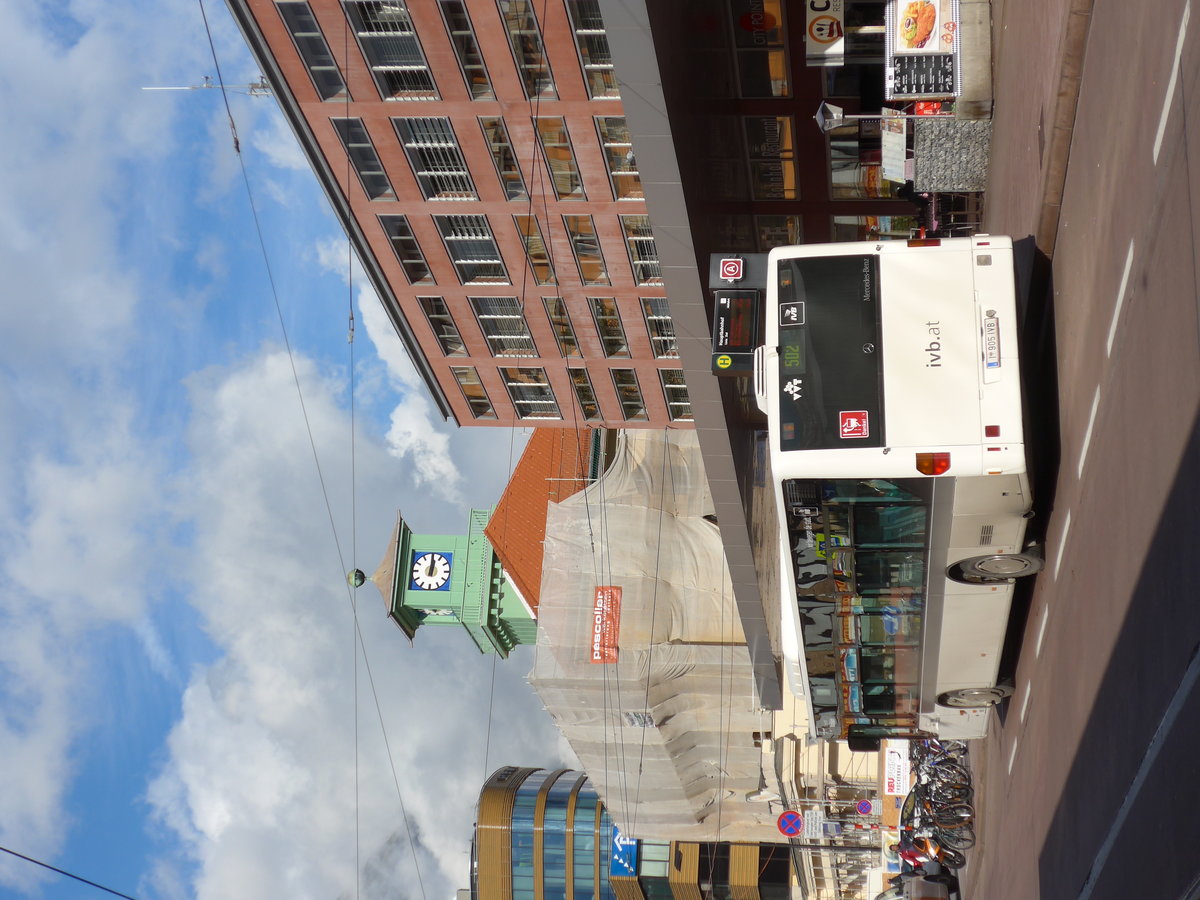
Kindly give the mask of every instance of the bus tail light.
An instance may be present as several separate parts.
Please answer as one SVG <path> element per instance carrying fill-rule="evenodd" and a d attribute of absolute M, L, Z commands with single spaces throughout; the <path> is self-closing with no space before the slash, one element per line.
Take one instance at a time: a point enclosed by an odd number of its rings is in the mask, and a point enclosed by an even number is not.
<path fill-rule="evenodd" d="M 942 475 L 950 469 L 950 454 L 943 452 L 937 453 L 916 453 L 916 468 L 922 474 L 930 476 Z"/>
<path fill-rule="evenodd" d="M 907 239 L 907 247 L 939 247 L 941 243 L 941 238 L 915 238 L 913 239 Z"/>
<path fill-rule="evenodd" d="M 1000 435 L 1000 425 L 987 425 L 985 428 L 985 436 L 990 438 L 999 437 Z"/>

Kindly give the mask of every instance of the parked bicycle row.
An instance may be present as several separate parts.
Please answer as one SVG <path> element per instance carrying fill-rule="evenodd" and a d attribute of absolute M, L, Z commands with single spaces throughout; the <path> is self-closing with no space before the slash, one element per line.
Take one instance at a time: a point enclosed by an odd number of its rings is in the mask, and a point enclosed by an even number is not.
<path fill-rule="evenodd" d="M 903 859 L 916 867 L 934 860 L 946 869 L 959 869 L 966 863 L 965 852 L 973 847 L 976 839 L 974 827 L 973 784 L 967 761 L 967 746 L 961 741 L 914 741 L 910 746 L 914 782 L 901 810 L 900 821 L 900 842 L 897 851 Z"/>

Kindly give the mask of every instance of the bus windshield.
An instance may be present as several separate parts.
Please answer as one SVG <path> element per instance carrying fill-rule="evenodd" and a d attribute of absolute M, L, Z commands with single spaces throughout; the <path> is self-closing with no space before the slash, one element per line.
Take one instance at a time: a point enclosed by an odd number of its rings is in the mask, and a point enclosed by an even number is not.
<path fill-rule="evenodd" d="M 865 446 L 882 446 L 885 438 L 882 417 L 882 370 L 880 358 L 879 258 L 875 254 L 788 259 L 778 266 L 779 384 L 780 449 L 785 451 L 841 447 L 849 434 Z M 857 411 L 858 416 L 844 417 L 845 411 Z"/>

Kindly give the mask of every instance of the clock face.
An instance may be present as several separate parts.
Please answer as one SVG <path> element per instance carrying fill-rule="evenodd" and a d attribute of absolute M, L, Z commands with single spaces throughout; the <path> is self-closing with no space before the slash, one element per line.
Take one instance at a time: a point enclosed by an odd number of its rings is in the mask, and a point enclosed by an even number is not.
<path fill-rule="evenodd" d="M 441 590 L 445 589 L 450 580 L 452 555 L 435 552 L 419 552 L 414 552 L 412 568 L 412 588 L 428 591 Z"/>

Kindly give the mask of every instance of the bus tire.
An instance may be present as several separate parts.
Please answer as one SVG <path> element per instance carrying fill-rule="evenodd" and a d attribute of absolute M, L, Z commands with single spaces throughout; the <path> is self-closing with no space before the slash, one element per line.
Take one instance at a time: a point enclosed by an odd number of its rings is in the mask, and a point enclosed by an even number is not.
<path fill-rule="evenodd" d="M 993 554 L 963 560 L 951 566 L 947 571 L 948 577 L 958 582 L 971 584 L 995 582 L 1010 582 L 1017 578 L 1034 575 L 1042 569 L 1044 561 L 1038 554 L 1027 553 Z"/>
<path fill-rule="evenodd" d="M 981 708 L 986 708 L 997 705 L 1009 697 L 1013 692 L 1011 687 L 1004 685 L 998 685 L 993 687 L 983 688 L 967 688 L 942 693 L 937 699 L 938 704 L 946 707 L 966 709 Z"/>

